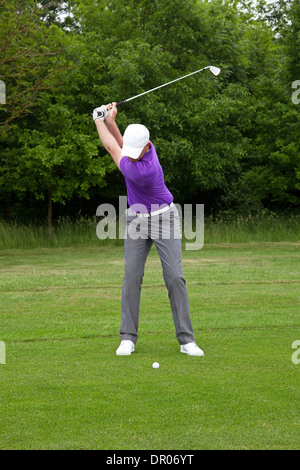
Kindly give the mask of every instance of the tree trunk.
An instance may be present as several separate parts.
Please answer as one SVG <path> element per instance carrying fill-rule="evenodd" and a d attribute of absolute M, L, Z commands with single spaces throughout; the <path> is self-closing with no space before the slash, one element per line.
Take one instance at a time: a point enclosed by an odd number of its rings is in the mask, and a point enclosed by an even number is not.
<path fill-rule="evenodd" d="M 83 211 L 83 199 L 84 198 L 80 197 L 78 202 L 79 216 L 81 216 Z"/>
<path fill-rule="evenodd" d="M 48 189 L 48 214 L 47 218 L 48 226 L 48 240 L 51 240 L 52 232 L 52 211 L 53 207 L 52 202 L 52 189 L 50 186 Z"/>
<path fill-rule="evenodd" d="M 12 216 L 12 192 L 10 191 L 8 191 L 4 193 L 4 216 L 6 220 L 11 220 Z"/>

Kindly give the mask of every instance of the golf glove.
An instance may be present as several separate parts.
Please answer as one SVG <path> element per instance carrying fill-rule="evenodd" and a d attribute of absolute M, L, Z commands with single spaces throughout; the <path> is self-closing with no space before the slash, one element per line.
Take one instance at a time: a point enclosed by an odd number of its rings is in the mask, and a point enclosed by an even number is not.
<path fill-rule="evenodd" d="M 108 113 L 107 109 L 105 105 L 100 106 L 102 107 L 98 107 L 94 109 L 93 114 L 93 119 L 95 122 L 95 119 L 101 119 L 103 121 L 105 120 L 108 114 Z"/>

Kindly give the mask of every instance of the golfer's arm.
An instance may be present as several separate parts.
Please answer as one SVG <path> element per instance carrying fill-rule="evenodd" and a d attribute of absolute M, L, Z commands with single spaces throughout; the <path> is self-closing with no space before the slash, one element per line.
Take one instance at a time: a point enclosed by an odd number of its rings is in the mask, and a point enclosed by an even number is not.
<path fill-rule="evenodd" d="M 112 135 L 106 125 L 102 120 L 96 118 L 95 122 L 99 137 L 103 145 L 111 156 L 116 165 L 120 168 L 121 154 L 121 148 L 118 143 L 114 136 Z"/>
<path fill-rule="evenodd" d="M 115 121 L 110 122 L 107 118 L 106 121 L 105 120 L 108 129 L 113 136 L 116 140 L 120 148 L 124 147 L 123 146 L 123 138 L 121 133 Z"/>

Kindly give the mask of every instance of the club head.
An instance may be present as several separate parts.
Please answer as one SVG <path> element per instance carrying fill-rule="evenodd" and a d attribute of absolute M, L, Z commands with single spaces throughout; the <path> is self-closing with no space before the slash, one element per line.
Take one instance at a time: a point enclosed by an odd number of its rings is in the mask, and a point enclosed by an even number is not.
<path fill-rule="evenodd" d="M 216 76 L 218 76 L 220 72 L 220 68 L 214 67 L 216 66 L 210 66 L 209 68 L 212 73 Z"/>

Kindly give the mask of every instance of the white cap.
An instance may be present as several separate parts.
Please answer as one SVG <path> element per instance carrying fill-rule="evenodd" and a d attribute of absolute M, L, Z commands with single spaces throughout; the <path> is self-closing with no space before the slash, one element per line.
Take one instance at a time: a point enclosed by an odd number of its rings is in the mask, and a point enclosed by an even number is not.
<path fill-rule="evenodd" d="M 140 124 L 130 124 L 126 129 L 123 138 L 123 147 L 121 151 L 121 155 L 136 159 L 139 157 L 143 149 L 149 141 L 150 135 L 148 129 L 144 125 Z"/>

